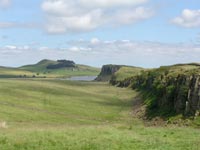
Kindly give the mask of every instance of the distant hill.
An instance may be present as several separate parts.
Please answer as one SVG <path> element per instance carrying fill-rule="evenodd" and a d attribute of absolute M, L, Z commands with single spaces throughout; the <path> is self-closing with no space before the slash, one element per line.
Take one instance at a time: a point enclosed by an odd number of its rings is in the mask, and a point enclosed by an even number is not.
<path fill-rule="evenodd" d="M 72 61 L 64 60 L 60 60 L 56 61 L 52 60 L 44 59 L 35 64 L 30 65 L 26 65 L 18 68 L 0 67 L 0 78 L 19 78 L 17 77 L 24 78 L 30 77 L 47 78 L 56 78 L 74 76 L 97 76 L 101 69 L 93 67 L 84 65 L 76 64 Z"/>
<path fill-rule="evenodd" d="M 20 67 L 19 68 L 19 69 L 31 71 L 36 72 L 41 72 L 47 70 L 47 66 L 50 65 L 54 65 L 59 63 L 56 61 L 45 59 L 43 60 L 42 60 L 35 64 L 27 65 Z"/>
<path fill-rule="evenodd" d="M 98 74 L 100 71 L 100 69 L 98 68 L 93 67 L 84 65 L 76 64 L 72 61 L 66 60 L 57 60 L 57 61 L 45 59 L 37 63 L 32 65 L 28 65 L 20 67 L 19 68 L 19 69 L 24 70 L 35 72 L 39 74 L 42 74 L 51 77 L 58 77 L 75 76 L 94 75 L 94 76 Z"/>

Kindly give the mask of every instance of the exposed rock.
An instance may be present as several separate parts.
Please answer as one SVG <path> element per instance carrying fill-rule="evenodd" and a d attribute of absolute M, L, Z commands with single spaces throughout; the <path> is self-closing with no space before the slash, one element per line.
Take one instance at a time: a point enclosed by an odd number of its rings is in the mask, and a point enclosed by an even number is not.
<path fill-rule="evenodd" d="M 140 90 L 144 94 L 150 95 L 150 98 L 147 98 L 148 107 L 151 112 L 154 113 L 157 111 L 157 115 L 183 114 L 185 116 L 195 116 L 199 115 L 200 109 L 200 81 L 199 68 L 191 69 L 182 65 L 177 66 L 173 66 L 163 67 L 142 72 L 141 74 L 124 80 L 125 81 L 116 82 L 114 78 L 110 84 L 116 85 L 122 87 L 126 87 L 130 86 L 134 89 Z M 197 64 L 195 67 L 199 67 Z M 185 67 L 185 69 L 180 67 Z"/>
<path fill-rule="evenodd" d="M 118 71 L 122 66 L 120 65 L 104 65 L 101 70 L 100 74 L 98 76 L 95 80 L 98 81 L 109 81 L 114 73 Z"/>
<path fill-rule="evenodd" d="M 75 63 L 73 61 L 67 60 L 57 60 L 58 63 L 56 64 L 51 64 L 46 67 L 48 69 L 57 69 L 67 67 L 75 67 Z"/>

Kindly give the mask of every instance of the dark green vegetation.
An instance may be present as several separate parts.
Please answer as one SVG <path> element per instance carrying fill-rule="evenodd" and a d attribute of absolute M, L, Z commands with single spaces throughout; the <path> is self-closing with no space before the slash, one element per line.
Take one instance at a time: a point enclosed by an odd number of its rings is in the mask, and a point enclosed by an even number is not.
<path fill-rule="evenodd" d="M 55 64 L 50 64 L 45 68 L 50 69 L 54 69 L 67 68 L 72 67 L 70 68 L 75 68 L 76 66 L 74 62 L 73 61 L 65 60 L 57 60 L 57 63 Z"/>
<path fill-rule="evenodd" d="M 148 106 L 147 115 L 150 117 L 160 116 L 167 117 L 176 115 L 181 114 L 186 117 L 187 116 L 199 116 L 200 104 L 200 64 L 180 64 L 172 66 L 164 66 L 157 69 L 146 70 L 142 71 L 139 75 L 135 75 L 122 81 L 117 85 L 122 87 L 126 86 L 130 86 L 134 89 L 138 89 L 144 96 L 145 101 L 143 102 Z M 115 85 L 115 81 L 109 81 Z"/>
<path fill-rule="evenodd" d="M 46 59 L 41 61 L 36 64 L 32 65 L 28 65 L 17 68 L 14 68 L 0 67 L 0 78 L 61 78 L 73 76 L 94 76 L 98 74 L 100 70 L 97 68 L 92 67 L 83 65 L 76 64 L 72 61 L 62 60 L 55 61 L 51 60 L 46 60 Z"/>
<path fill-rule="evenodd" d="M 78 82 L 43 79 L 0 79 L 0 139 L 0 149 L 3 150 L 74 150 L 148 150 L 199 150 L 200 130 L 189 127 L 179 127 L 175 126 L 161 127 L 145 127 L 141 121 L 134 117 L 132 104 L 138 97 L 138 93 L 130 89 L 123 88 L 117 88 L 106 83 L 86 82 Z"/>

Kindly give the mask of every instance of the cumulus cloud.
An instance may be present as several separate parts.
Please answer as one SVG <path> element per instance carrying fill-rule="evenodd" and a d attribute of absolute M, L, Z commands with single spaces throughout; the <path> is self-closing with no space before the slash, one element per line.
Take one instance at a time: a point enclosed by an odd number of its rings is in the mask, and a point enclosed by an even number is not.
<path fill-rule="evenodd" d="M 84 55 L 85 54 L 89 57 L 84 59 L 88 60 L 91 64 L 96 62 L 99 65 L 110 63 L 117 64 L 123 64 L 139 66 L 148 67 L 157 67 L 161 65 L 167 65 L 179 63 L 194 62 L 198 62 L 200 55 L 200 46 L 193 44 L 185 44 L 183 43 L 171 44 L 155 42 L 147 42 L 149 41 L 140 42 L 125 40 L 102 41 L 96 38 L 94 38 L 89 41 L 77 41 L 76 44 L 74 40 L 71 44 L 71 48 L 75 48 L 74 53 L 80 54 Z M 84 49 L 89 49 L 91 52 L 85 52 Z M 98 44 L 95 43 L 98 41 Z"/>
<path fill-rule="evenodd" d="M 12 22 L 0 22 L 0 28 L 7 28 L 14 27 L 16 24 Z"/>
<path fill-rule="evenodd" d="M 11 0 L 0 0 L 0 8 L 6 8 L 10 6 L 11 4 Z"/>
<path fill-rule="evenodd" d="M 177 25 L 188 28 L 191 28 L 200 27 L 200 9 L 198 10 L 196 10 L 184 9 L 182 12 L 181 16 L 177 17 L 172 20 L 172 24 L 173 23 Z"/>
<path fill-rule="evenodd" d="M 19 22 L 0 22 L 0 28 L 41 28 L 41 25 L 37 23 L 27 22 L 23 23 Z"/>
<path fill-rule="evenodd" d="M 90 31 L 103 26 L 108 26 L 130 24 L 146 19 L 150 18 L 154 13 L 152 9 L 141 6 L 137 6 L 137 5 L 146 3 L 149 0 L 108 0 L 52 0 L 46 0 L 42 3 L 41 7 L 45 14 L 47 21 L 46 27 L 47 32 L 52 33 L 80 32 Z"/>
<path fill-rule="evenodd" d="M 97 38 L 92 38 L 90 42 L 92 43 L 90 44 L 95 44 L 93 45 L 100 43 L 101 41 Z"/>
<path fill-rule="evenodd" d="M 80 0 L 80 3 L 85 6 L 88 7 L 106 7 L 121 6 L 125 6 L 136 5 L 144 3 L 148 1 L 149 0 L 108 0 L 110 1 L 106 0 Z"/>
<path fill-rule="evenodd" d="M 6 45 L 0 48 L 0 64 L 3 65 L 18 66 L 30 63 L 34 63 L 42 59 L 55 59 L 53 60 L 62 59 L 68 59 L 73 60 L 78 63 L 90 65 L 95 66 L 100 66 L 104 64 L 122 64 L 138 66 L 147 67 L 157 67 L 161 65 L 167 65 L 179 63 L 195 62 L 199 62 L 200 52 L 200 46 L 197 44 L 185 44 L 183 43 L 171 44 L 155 42 L 149 42 L 147 41 L 139 42 L 127 40 L 119 40 L 107 41 L 101 40 L 97 38 L 93 38 L 90 40 L 80 40 L 67 42 L 65 46 L 59 48 L 55 48 L 39 45 L 33 47 L 30 45 L 24 45 L 20 46 L 12 45 Z"/>

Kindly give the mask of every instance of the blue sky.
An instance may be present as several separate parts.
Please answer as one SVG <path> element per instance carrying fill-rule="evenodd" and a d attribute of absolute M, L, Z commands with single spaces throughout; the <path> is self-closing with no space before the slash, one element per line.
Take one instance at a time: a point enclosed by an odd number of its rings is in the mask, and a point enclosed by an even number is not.
<path fill-rule="evenodd" d="M 163 65 L 168 65 L 176 63 L 200 62 L 200 1 L 196 0 L 169 0 L 167 1 L 151 0 L 62 0 L 0 0 L 0 65 L 9 66 L 18 66 L 31 63 L 35 63 L 41 59 L 70 59 L 80 63 L 95 66 L 99 66 L 112 63 L 117 64 L 122 64 L 146 67 L 157 67 Z"/>

